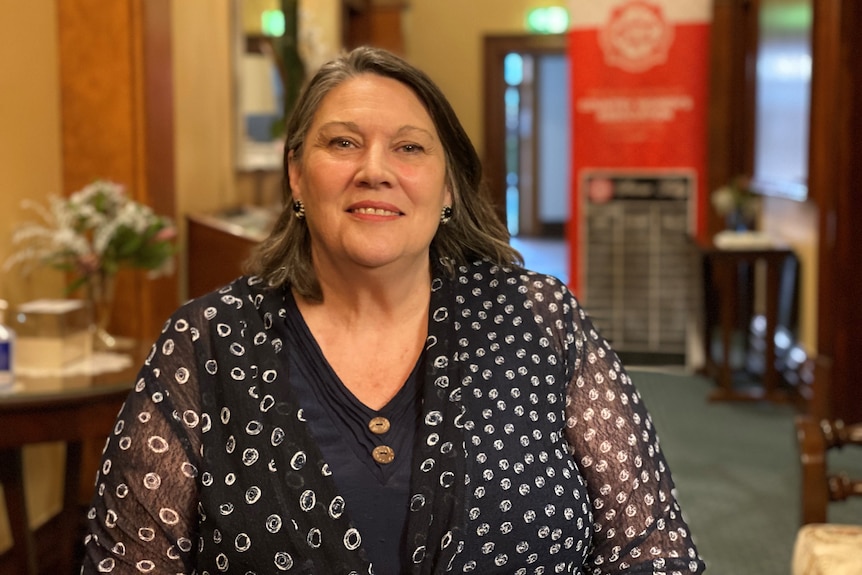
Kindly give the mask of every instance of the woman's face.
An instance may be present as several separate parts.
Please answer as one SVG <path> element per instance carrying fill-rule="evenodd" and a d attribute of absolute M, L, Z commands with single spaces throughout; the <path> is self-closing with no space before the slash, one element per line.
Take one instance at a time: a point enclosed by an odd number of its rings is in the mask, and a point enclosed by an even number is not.
<path fill-rule="evenodd" d="M 447 185 L 444 149 L 432 120 L 423 105 L 410 89 L 398 81 L 373 74 L 364 74 L 348 80 L 334 89 L 323 99 L 306 136 L 300 158 L 291 158 L 289 165 L 290 183 L 294 198 L 303 201 L 312 242 L 312 255 L 316 268 L 352 266 L 371 268 L 403 264 L 427 265 L 429 247 L 440 221 L 441 207 L 451 204 L 451 193 Z"/>

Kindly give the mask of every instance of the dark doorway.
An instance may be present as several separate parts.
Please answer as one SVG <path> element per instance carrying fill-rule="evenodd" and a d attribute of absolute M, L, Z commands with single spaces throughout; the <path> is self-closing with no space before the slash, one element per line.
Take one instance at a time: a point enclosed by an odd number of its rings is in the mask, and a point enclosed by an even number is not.
<path fill-rule="evenodd" d="M 514 237 L 563 238 L 565 225 L 568 217 L 571 126 L 569 119 L 569 85 L 565 35 L 523 35 L 487 36 L 484 40 L 484 76 L 485 116 L 484 120 L 485 166 L 494 202 Z"/>

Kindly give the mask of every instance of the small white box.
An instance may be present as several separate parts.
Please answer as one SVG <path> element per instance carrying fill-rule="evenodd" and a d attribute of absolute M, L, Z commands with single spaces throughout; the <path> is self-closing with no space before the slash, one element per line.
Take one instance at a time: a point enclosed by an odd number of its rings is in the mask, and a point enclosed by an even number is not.
<path fill-rule="evenodd" d="M 15 354 L 16 368 L 31 369 L 61 369 L 70 364 L 92 355 L 93 349 L 93 338 L 91 328 L 91 315 L 88 305 L 84 300 L 68 299 L 55 300 L 43 299 L 25 303 L 18 306 L 11 324 L 16 333 L 16 349 Z"/>

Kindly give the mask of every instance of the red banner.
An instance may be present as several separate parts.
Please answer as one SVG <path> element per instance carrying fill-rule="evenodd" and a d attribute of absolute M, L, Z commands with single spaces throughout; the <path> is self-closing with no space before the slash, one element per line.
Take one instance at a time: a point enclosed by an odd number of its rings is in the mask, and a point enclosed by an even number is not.
<path fill-rule="evenodd" d="M 689 200 L 689 231 L 694 235 L 704 233 L 705 224 L 705 183 L 709 29 L 712 0 L 570 0 L 569 58 L 571 69 L 573 154 L 571 215 L 567 231 L 570 248 L 570 284 L 574 290 L 580 289 L 582 276 L 581 245 L 584 239 L 581 217 L 583 202 L 609 199 L 608 183 L 618 174 L 632 173 L 649 177 L 685 178 L 692 183 Z"/>

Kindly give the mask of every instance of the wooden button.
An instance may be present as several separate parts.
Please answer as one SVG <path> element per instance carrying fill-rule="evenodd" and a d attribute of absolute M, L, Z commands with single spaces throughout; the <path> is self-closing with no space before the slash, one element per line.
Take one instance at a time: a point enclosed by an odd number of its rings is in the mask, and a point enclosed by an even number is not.
<path fill-rule="evenodd" d="M 380 435 L 388 432 L 390 428 L 390 423 L 387 418 L 378 416 L 371 419 L 368 425 L 369 429 L 374 433 Z"/>
<path fill-rule="evenodd" d="M 391 463 L 394 459 L 395 455 L 394 450 L 388 446 L 382 445 L 374 448 L 372 452 L 372 456 L 374 460 L 378 463 L 383 464 L 387 464 Z"/>

